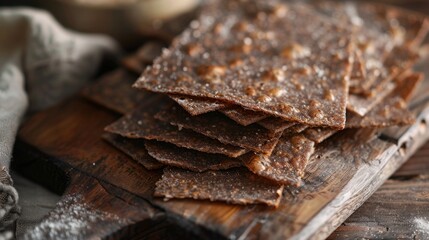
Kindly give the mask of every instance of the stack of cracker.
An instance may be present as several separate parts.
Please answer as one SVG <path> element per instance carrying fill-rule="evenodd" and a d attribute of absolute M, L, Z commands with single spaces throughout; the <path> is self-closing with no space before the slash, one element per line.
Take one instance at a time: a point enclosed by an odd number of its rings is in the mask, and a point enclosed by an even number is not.
<path fill-rule="evenodd" d="M 107 102 L 121 98 L 109 107 L 126 115 L 106 128 L 107 140 L 149 169 L 164 168 L 162 178 L 156 183 L 155 196 L 167 198 L 205 199 L 240 204 L 264 204 L 275 207 L 279 204 L 284 186 L 300 186 L 307 165 L 317 145 L 346 129 L 379 128 L 413 123 L 414 117 L 407 109 L 407 101 L 422 78 L 422 74 L 413 72 L 412 68 L 418 59 L 418 50 L 428 30 L 428 23 L 425 17 L 396 8 L 369 4 L 326 2 L 305 3 L 276 0 L 263 1 L 219 0 L 204 5 L 200 18 L 191 22 L 189 27 L 147 67 L 132 89 L 122 90 L 116 83 L 119 78 L 123 83 L 126 73 L 119 71 L 120 77 L 105 80 L 90 88 L 85 95 L 92 97 L 102 95 Z M 100 94 L 100 89 L 106 89 L 106 83 L 112 90 Z M 121 97 L 111 97 L 115 93 Z"/>

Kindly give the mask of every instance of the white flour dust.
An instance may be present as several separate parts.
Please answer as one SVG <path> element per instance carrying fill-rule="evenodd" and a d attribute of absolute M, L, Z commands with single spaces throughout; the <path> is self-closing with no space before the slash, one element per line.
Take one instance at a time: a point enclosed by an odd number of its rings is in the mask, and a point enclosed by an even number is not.
<path fill-rule="evenodd" d="M 425 237 L 429 238 L 429 221 L 424 218 L 415 218 L 414 221 L 414 223 L 416 230 L 417 231 L 423 235 L 423 237 Z"/>
<path fill-rule="evenodd" d="M 96 210 L 85 204 L 79 203 L 82 196 L 70 196 L 59 203 L 54 211 L 50 214 L 48 219 L 44 220 L 41 224 L 30 230 L 24 235 L 24 239 L 82 239 L 87 237 L 86 235 L 91 228 L 91 223 L 98 223 L 103 222 L 107 224 L 114 222 L 116 223 L 125 221 L 114 215 Z"/>

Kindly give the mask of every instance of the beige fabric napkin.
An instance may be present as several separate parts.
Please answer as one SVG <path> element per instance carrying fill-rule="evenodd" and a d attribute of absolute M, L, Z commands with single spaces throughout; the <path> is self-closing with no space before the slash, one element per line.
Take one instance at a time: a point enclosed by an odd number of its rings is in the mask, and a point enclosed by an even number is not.
<path fill-rule="evenodd" d="M 19 215 L 18 195 L 13 186 L 13 182 L 9 175 L 9 169 L 13 145 L 18 127 L 26 111 L 35 111 L 48 107 L 73 94 L 92 78 L 103 58 L 114 55 L 118 52 L 118 47 L 110 38 L 100 36 L 80 34 L 65 29 L 56 22 L 49 13 L 40 10 L 25 8 L 0 8 L 0 230 L 4 229 Z"/>

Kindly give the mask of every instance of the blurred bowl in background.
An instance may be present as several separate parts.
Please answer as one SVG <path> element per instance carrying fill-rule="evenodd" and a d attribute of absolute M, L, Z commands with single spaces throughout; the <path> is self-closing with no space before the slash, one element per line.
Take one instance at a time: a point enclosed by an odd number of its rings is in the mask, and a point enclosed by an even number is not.
<path fill-rule="evenodd" d="M 139 46 L 144 38 L 157 38 L 168 42 L 175 35 L 181 32 L 195 15 L 201 2 L 200 0 L 34 0 L 37 5 L 49 11 L 67 28 L 82 32 L 107 34 L 113 37 L 126 49 L 131 49 Z"/>

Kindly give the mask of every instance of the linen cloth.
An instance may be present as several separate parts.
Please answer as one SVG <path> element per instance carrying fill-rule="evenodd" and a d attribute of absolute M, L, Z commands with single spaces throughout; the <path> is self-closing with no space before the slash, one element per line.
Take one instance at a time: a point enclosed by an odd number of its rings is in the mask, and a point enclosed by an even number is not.
<path fill-rule="evenodd" d="M 9 169 L 13 145 L 19 125 L 26 113 L 46 108 L 71 95 L 81 88 L 87 81 L 93 77 L 103 59 L 117 55 L 118 48 L 114 41 L 104 36 L 81 34 L 65 29 L 57 23 L 53 17 L 45 11 L 28 8 L 0 8 L 0 231 L 5 230 L 19 215 L 18 194 L 13 185 L 13 181 L 9 174 Z M 10 236 L 6 234 L 2 237 Z"/>

